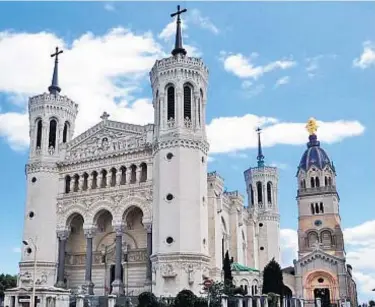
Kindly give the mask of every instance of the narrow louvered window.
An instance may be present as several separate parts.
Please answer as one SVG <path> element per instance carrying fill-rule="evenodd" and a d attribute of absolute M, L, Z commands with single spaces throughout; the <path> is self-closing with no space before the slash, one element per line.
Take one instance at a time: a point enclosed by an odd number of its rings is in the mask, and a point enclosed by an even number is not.
<path fill-rule="evenodd" d="M 185 85 L 184 88 L 184 119 L 188 119 L 187 118 L 191 120 L 191 107 L 192 91 L 190 86 L 189 85 Z"/>
<path fill-rule="evenodd" d="M 175 90 L 173 86 L 170 86 L 167 91 L 168 111 L 167 114 L 167 118 L 168 120 L 173 119 L 175 119 Z"/>

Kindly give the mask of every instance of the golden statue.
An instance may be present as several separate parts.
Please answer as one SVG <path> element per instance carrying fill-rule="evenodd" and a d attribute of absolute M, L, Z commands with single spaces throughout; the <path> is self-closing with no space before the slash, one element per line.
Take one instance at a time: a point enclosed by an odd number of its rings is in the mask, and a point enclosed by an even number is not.
<path fill-rule="evenodd" d="M 309 135 L 314 135 L 317 130 L 318 126 L 316 120 L 314 118 L 310 118 L 307 123 L 306 128 L 309 133 Z"/>

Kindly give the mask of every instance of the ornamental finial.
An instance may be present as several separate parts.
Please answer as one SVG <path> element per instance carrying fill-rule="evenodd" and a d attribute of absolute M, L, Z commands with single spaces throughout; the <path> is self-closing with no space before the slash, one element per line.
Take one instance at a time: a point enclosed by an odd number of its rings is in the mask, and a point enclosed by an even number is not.
<path fill-rule="evenodd" d="M 319 126 L 317 124 L 317 120 L 316 122 L 315 118 L 311 117 L 308 121 L 306 126 L 305 126 L 306 128 L 309 133 L 309 135 L 315 135 L 316 132 Z"/>

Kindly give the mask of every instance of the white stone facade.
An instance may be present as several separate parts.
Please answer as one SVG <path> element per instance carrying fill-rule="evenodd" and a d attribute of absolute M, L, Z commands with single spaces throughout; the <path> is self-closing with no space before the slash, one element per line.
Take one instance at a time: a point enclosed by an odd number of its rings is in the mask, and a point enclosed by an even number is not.
<path fill-rule="evenodd" d="M 25 216 L 24 240 L 35 243 L 37 247 L 37 279 L 40 286 L 64 286 L 74 291 L 84 286 L 99 295 L 111 292 L 133 294 L 151 290 L 157 295 L 173 296 L 183 289 L 190 289 L 197 294 L 201 291 L 203 278 L 222 279 L 222 254 L 228 250 L 235 263 L 254 268 L 254 271 L 234 271 L 234 282 L 247 288 L 250 294 L 259 293 L 261 285 L 260 271 L 272 257 L 279 259 L 279 238 L 277 196 L 277 174 L 275 168 L 255 168 L 250 171 L 252 177 L 246 177 L 246 185 L 261 179 L 267 189 L 268 182 L 272 182 L 272 203 L 265 208 L 245 207 L 244 197 L 236 191 L 224 192 L 223 179 L 215 172 L 207 174 L 207 157 L 209 146 L 206 136 L 205 116 L 207 99 L 208 70 L 201 59 L 178 54 L 156 62 L 150 74 L 155 114 L 155 123 L 143 126 L 134 125 L 108 120 L 108 114 L 103 114 L 99 123 L 73 139 L 75 118 L 78 111 L 77 104 L 59 93 L 39 95 L 30 99 L 30 157 L 26 168 L 27 178 L 27 196 Z M 19 287 L 30 286 L 34 252 L 29 245 L 24 248 L 20 265 Z M 116 271 L 116 260 L 120 256 L 121 270 Z M 259 228 L 259 222 L 264 224 L 264 231 Z"/>

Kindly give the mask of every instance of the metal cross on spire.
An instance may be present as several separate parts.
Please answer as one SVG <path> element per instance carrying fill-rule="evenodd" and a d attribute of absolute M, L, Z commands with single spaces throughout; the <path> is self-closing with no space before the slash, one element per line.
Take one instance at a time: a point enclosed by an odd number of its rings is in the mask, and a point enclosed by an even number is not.
<path fill-rule="evenodd" d="M 172 51 L 172 55 L 182 54 L 185 55 L 187 54 L 187 51 L 183 48 L 182 43 L 182 39 L 181 20 L 180 15 L 185 12 L 187 12 L 187 9 L 184 9 L 180 10 L 180 5 L 178 5 L 177 8 L 177 12 L 171 14 L 170 16 L 173 17 L 177 15 L 176 28 L 175 48 Z"/>
<path fill-rule="evenodd" d="M 57 46 L 56 49 L 55 53 L 51 54 L 51 57 L 55 57 L 55 61 L 53 74 L 51 86 L 50 85 L 48 89 L 50 93 L 55 95 L 61 91 L 61 89 L 58 85 L 58 55 L 64 52 L 62 51 L 64 50 L 59 50 L 59 48 Z"/>
<path fill-rule="evenodd" d="M 259 126 L 256 130 L 256 131 L 258 134 L 258 154 L 257 158 L 258 162 L 258 167 L 263 167 L 264 165 L 264 156 L 262 152 L 261 140 L 260 135 L 262 130 Z"/>

